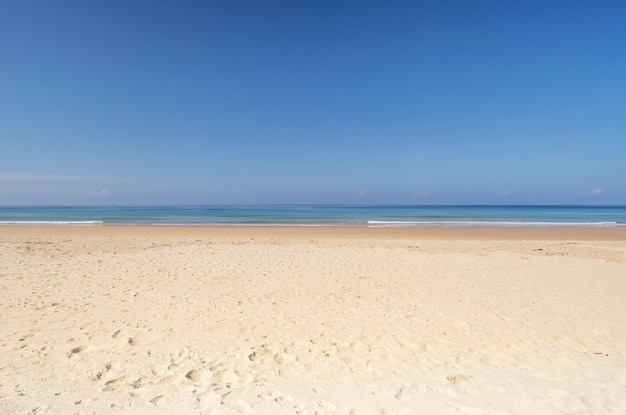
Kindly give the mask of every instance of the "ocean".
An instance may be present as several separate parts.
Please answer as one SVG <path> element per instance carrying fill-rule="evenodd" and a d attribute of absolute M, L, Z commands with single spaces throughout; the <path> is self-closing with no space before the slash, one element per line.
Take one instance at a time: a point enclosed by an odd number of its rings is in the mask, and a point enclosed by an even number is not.
<path fill-rule="evenodd" d="M 464 206 L 382 205 L 194 205 L 190 206 L 110 206 L 104 207 L 58 206 L 38 207 L 10 206 L 0 207 L 0 225 L 65 225 L 88 226 L 128 225 L 173 226 L 356 226 L 379 227 L 509 227 L 513 228 L 556 227 L 626 227 L 626 206 L 509 206 L 496 205 L 486 206 L 470 205 Z"/>

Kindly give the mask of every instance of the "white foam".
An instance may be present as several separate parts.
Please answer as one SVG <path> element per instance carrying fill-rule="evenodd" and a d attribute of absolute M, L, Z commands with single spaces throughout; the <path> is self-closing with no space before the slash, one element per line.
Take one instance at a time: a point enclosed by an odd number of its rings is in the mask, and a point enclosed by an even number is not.
<path fill-rule="evenodd" d="M 371 220 L 367 222 L 369 227 L 492 227 L 515 228 L 538 228 L 573 227 L 616 227 L 620 225 L 616 222 L 559 222 L 525 221 L 383 221 Z"/>
<path fill-rule="evenodd" d="M 102 225 L 104 221 L 93 220 L 89 221 L 0 221 L 0 225 L 8 225 L 31 226 L 95 226 Z"/>

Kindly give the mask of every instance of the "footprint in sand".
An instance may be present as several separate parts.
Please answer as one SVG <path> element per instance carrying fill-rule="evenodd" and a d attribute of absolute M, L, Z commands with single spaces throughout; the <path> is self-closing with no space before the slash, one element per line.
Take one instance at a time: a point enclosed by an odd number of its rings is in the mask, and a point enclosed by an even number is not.
<path fill-rule="evenodd" d="M 447 376 L 447 380 L 452 384 L 457 385 L 461 385 L 469 383 L 472 379 L 473 378 L 469 376 L 456 374 L 457 375 L 451 375 Z"/>
<path fill-rule="evenodd" d="M 149 402 L 155 405 L 157 405 L 160 400 L 165 396 L 163 395 L 158 395 L 151 399 Z"/>
<path fill-rule="evenodd" d="M 103 369 L 99 370 L 93 371 L 91 376 L 93 380 L 99 380 L 103 378 L 110 371 L 112 367 L 112 363 L 107 363 Z"/>
<path fill-rule="evenodd" d="M 67 357 L 71 358 L 76 355 L 84 352 L 93 350 L 95 348 L 92 346 L 83 345 L 74 348 L 69 351 Z"/>
<path fill-rule="evenodd" d="M 220 404 L 236 411 L 242 414 L 250 414 L 253 412 L 253 408 L 243 400 L 239 398 L 235 395 L 238 395 L 232 391 L 228 391 L 221 396 L 220 400 Z"/>
<path fill-rule="evenodd" d="M 123 382 L 127 379 L 127 375 L 122 375 L 122 376 L 106 382 L 104 387 L 101 391 L 111 391 L 127 389 L 131 389 L 133 387 L 129 384 Z"/>
<path fill-rule="evenodd" d="M 213 379 L 221 383 L 223 383 L 227 384 L 236 382 L 239 380 L 239 376 L 234 372 L 230 370 L 226 369 L 225 370 L 221 370 L 216 372 L 213 376 Z"/>
<path fill-rule="evenodd" d="M 198 369 L 192 369 L 184 376 L 188 379 L 193 382 L 197 382 L 201 381 L 204 376 L 204 374 L 202 370 Z"/>

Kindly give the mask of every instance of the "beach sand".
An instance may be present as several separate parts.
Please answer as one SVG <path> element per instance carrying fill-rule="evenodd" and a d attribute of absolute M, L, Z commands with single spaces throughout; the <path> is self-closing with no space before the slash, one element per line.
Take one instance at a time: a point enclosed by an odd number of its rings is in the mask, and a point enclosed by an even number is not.
<path fill-rule="evenodd" d="M 0 226 L 0 414 L 592 414 L 620 414 L 626 410 L 626 229 L 483 229 L 277 228 L 70 227 Z"/>

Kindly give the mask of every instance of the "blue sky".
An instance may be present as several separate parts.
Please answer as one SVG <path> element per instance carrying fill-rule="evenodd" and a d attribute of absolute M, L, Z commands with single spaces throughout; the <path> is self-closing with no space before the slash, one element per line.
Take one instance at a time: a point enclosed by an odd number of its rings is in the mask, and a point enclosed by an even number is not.
<path fill-rule="evenodd" d="M 131 204 L 260 203 L 552 204 L 626 204 L 626 2 L 618 1 L 234 1 L 4 1 L 0 2 L 0 204 Z"/>

